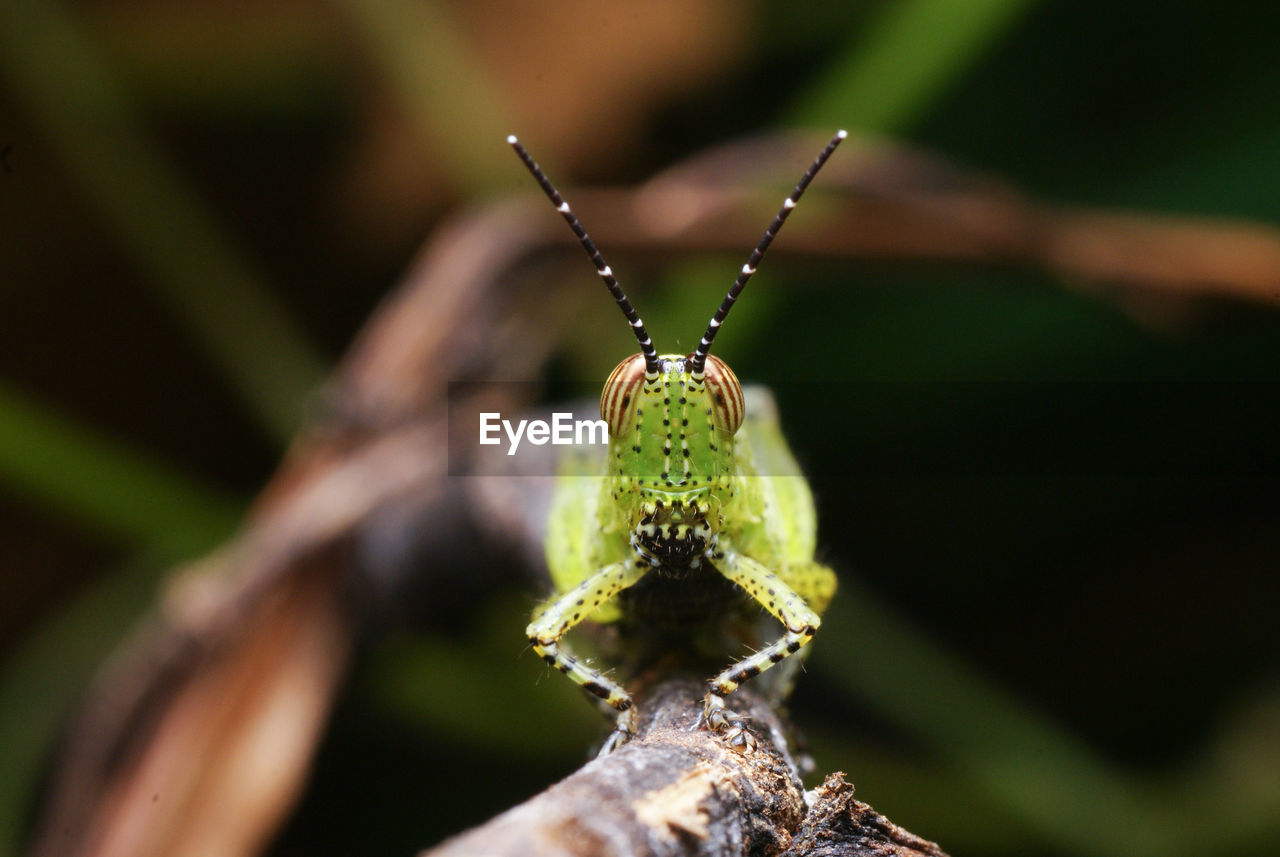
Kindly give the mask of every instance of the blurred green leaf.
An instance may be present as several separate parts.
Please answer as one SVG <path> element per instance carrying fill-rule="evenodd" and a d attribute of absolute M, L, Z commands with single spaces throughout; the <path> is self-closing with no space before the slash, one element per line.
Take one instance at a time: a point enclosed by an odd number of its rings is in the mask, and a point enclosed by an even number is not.
<path fill-rule="evenodd" d="M 1120 773 L 1090 749 L 998 687 L 908 623 L 868 591 L 846 578 L 822 628 L 825 651 L 850 653 L 837 664 L 828 658 L 814 658 L 813 668 L 882 715 L 912 731 L 974 783 L 1056 845 L 1072 853 L 1107 855 L 1167 855 L 1171 846 L 1167 832 L 1156 822 L 1155 803 L 1140 783 Z"/>
<path fill-rule="evenodd" d="M 144 15 L 130 6 L 98 5 L 86 10 L 85 26 L 93 28 L 95 42 L 121 84 L 145 107 L 174 115 L 241 121 L 248 115 L 268 120 L 317 118 L 331 115 L 341 99 L 345 68 L 334 63 L 330 25 L 324 16 L 299 15 L 294 7 L 261 3 L 250 6 L 210 10 L 199 4 L 175 4 L 148 9 Z"/>
<path fill-rule="evenodd" d="M 0 771 L 0 857 L 18 854 L 25 821 L 41 767 L 45 764 L 66 712 L 82 693 L 106 651 L 113 650 L 151 600 L 165 562 L 154 556 L 139 559 L 95 581 L 88 590 L 61 607 L 53 619 L 28 638 L 0 671 Z"/>
<path fill-rule="evenodd" d="M 243 504 L 158 463 L 143 454 L 108 440 L 40 407 L 0 383 L 0 480 L 58 513 L 74 519 L 100 533 L 138 547 L 147 547 L 170 559 L 192 556 L 211 548 L 233 531 L 242 513 Z"/>
<path fill-rule="evenodd" d="M 908 830 L 917 831 L 944 845 L 950 853 L 1025 854 L 1041 851 L 1043 840 L 1011 810 L 980 790 L 973 789 L 964 774 L 931 757 L 887 750 L 879 736 L 859 736 L 852 730 L 836 731 L 828 720 L 809 727 L 806 712 L 798 709 L 795 714 L 814 760 L 819 760 L 820 774 L 836 769 L 847 771 L 847 779 L 855 785 L 857 797 Z"/>
<path fill-rule="evenodd" d="M 848 127 L 852 130 L 887 133 L 904 131 L 930 108 L 1017 19 L 1034 0 L 895 0 L 885 3 L 874 18 L 856 34 L 832 66 L 823 70 L 791 113 L 793 123 L 821 127 Z"/>
<path fill-rule="evenodd" d="M 453 20 L 448 5 L 430 0 L 342 0 L 341 4 L 358 27 L 368 46 L 367 56 L 380 70 L 420 137 L 429 144 L 432 155 L 443 160 L 437 173 L 454 183 L 459 194 L 473 197 L 510 187 L 521 178 L 517 171 L 493 170 L 494 152 L 505 146 L 505 137 L 514 129 L 503 127 L 501 118 L 510 115 L 503 107 L 499 89 L 488 81 L 485 67 L 472 53 L 468 40 Z"/>
<path fill-rule="evenodd" d="M 529 650 L 521 632 L 528 619 L 527 601 L 507 599 L 487 608 L 481 629 L 467 633 L 465 640 L 444 639 L 434 636 L 398 636 L 380 643 L 366 672 L 370 692 L 384 707 L 419 728 L 494 753 L 546 758 L 583 755 L 594 741 L 604 735 L 607 722 L 576 687 L 545 667 Z"/>
<path fill-rule="evenodd" d="M 324 375 L 325 363 L 247 259 L 242 258 L 194 194 L 143 130 L 129 95 L 118 86 L 93 45 L 57 0 L 25 0 L 17 3 L 0 3 L 0 69 L 65 163 L 125 245 L 149 271 L 157 291 L 244 398 L 255 416 L 281 442 L 291 436 L 301 420 L 303 401 Z"/>

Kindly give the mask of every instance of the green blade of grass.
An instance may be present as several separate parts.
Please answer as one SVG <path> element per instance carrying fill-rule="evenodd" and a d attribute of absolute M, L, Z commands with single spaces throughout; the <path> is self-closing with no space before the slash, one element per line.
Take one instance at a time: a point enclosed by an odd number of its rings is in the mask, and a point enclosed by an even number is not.
<path fill-rule="evenodd" d="M 509 187 L 516 173 L 493 170 L 494 153 L 512 129 L 503 127 L 500 117 L 511 115 L 502 107 L 498 89 L 487 80 L 483 65 L 473 56 L 466 39 L 452 19 L 447 4 L 414 0 L 342 0 L 341 4 L 368 44 L 367 59 L 376 64 L 421 138 L 430 145 L 433 156 L 444 159 L 437 172 L 455 185 L 455 191 L 473 196 Z"/>
<path fill-rule="evenodd" d="M 1108 855 L 1154 855 L 1166 853 L 1170 844 L 1158 823 L 1153 798 L 1141 784 L 1125 776 L 1087 747 L 995 685 L 914 628 L 887 605 L 846 579 L 822 626 L 822 651 L 853 653 L 845 659 L 815 657 L 812 664 L 830 680 L 890 720 L 911 730 L 991 797 L 1014 812 L 1027 826 L 1070 853 Z"/>
<path fill-rule="evenodd" d="M 56 0 L 26 0 L 16 3 L 0 3 L 0 70 L 43 134 L 125 245 L 150 273 L 152 282 L 217 367 L 228 377 L 263 426 L 283 442 L 293 433 L 300 419 L 304 397 L 322 379 L 324 362 L 251 266 L 240 255 L 142 129 L 127 93 L 118 87 L 93 46 Z"/>
<path fill-rule="evenodd" d="M 19 854 L 26 813 L 29 809 L 40 769 L 46 761 L 65 714 L 80 695 L 106 651 L 113 650 L 151 600 L 164 564 L 158 557 L 135 561 L 106 575 L 66 605 L 61 606 L 56 616 L 25 640 L 0 671 L 0 768 L 0 857 Z"/>
<path fill-rule="evenodd" d="M 591 742 L 606 734 L 609 721 L 572 685 L 534 659 L 522 637 L 512 631 L 527 621 L 529 603 L 525 598 L 503 597 L 485 609 L 478 626 L 464 639 L 393 635 L 375 648 L 367 672 L 369 693 L 386 710 L 438 737 L 446 735 L 450 742 L 464 742 L 486 753 L 501 753 L 515 757 L 548 759 L 581 756 Z M 502 688 L 502 702 L 496 702 L 494 688 Z M 522 712 L 514 723 L 509 712 Z"/>
<path fill-rule="evenodd" d="M 1013 23 L 1031 4 L 1033 0 L 901 0 L 885 4 L 829 69 L 824 70 L 808 93 L 791 111 L 794 123 L 827 127 L 853 126 L 864 132 L 899 133 L 918 120 Z"/>
<path fill-rule="evenodd" d="M 0 673 L 0 827 L 0 855 L 17 854 L 23 821 L 39 767 L 44 762 L 62 717 L 108 649 L 120 638 L 151 598 L 164 563 L 203 552 L 225 539 L 239 522 L 242 504 L 124 447 L 111 442 L 41 408 L 0 383 L 0 479 L 9 489 L 106 536 L 145 549 L 149 559 L 129 566 L 92 585 L 25 642 Z"/>
<path fill-rule="evenodd" d="M 108 441 L 35 405 L 0 383 L 0 479 L 24 495 L 107 536 L 137 546 L 150 547 L 170 558 L 192 556 L 211 548 L 233 531 L 242 512 L 242 504 L 159 464 L 139 453 Z"/>

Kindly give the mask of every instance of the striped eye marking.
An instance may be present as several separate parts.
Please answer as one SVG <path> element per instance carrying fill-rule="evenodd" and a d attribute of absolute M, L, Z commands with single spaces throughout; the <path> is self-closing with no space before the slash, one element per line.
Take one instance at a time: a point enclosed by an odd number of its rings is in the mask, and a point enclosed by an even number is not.
<path fill-rule="evenodd" d="M 625 359 L 615 368 L 606 381 L 601 395 L 600 408 L 601 418 L 607 423 L 611 437 L 620 437 L 631 424 L 641 388 L 645 380 L 646 360 L 644 354 L 634 354 Z"/>
<path fill-rule="evenodd" d="M 716 428 L 730 434 L 735 434 L 743 422 L 745 406 L 741 385 L 733 371 L 721 360 L 713 355 L 707 355 L 705 367 L 705 386 L 711 401 Z"/>

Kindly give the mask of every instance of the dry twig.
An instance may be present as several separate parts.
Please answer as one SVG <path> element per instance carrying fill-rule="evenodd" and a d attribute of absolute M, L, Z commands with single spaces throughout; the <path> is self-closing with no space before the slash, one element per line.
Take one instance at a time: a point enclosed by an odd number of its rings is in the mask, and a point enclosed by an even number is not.
<path fill-rule="evenodd" d="M 645 714 L 636 740 L 611 754 L 593 761 L 562 782 L 496 818 L 425 853 L 422 857 L 467 857 L 481 853 L 493 857 L 695 857 L 728 857 L 745 854 L 778 854 L 795 857 L 946 857 L 936 845 L 905 832 L 851 797 L 854 789 L 835 773 L 813 795 L 809 806 L 786 746 L 783 725 L 771 708 L 745 688 L 734 696 L 735 707 L 751 716 L 761 745 L 746 756 L 731 749 L 716 734 L 694 727 L 705 686 L 698 680 L 667 679 L 640 701 Z"/>

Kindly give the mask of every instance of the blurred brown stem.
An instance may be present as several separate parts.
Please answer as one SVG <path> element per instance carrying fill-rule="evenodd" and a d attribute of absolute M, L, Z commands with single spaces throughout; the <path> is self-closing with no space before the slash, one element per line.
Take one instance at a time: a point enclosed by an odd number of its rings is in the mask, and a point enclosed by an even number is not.
<path fill-rule="evenodd" d="M 943 158 L 899 145 L 854 138 L 828 166 L 814 195 L 825 197 L 823 217 L 810 216 L 805 228 L 790 231 L 774 252 L 857 259 L 997 264 L 1038 269 L 1060 276 L 1073 288 L 1123 287 L 1176 295 L 1225 297 L 1271 303 L 1280 302 L 1280 228 L 1257 222 L 1119 212 L 1043 203 L 996 179 L 966 171 Z M 767 173 L 776 185 L 802 164 L 813 142 L 810 135 L 767 138 L 720 148 L 661 174 L 636 191 L 573 192 L 574 204 L 592 224 L 592 232 L 601 246 L 741 251 L 754 237 L 775 201 L 743 190 L 742 174 L 749 169 Z"/>

